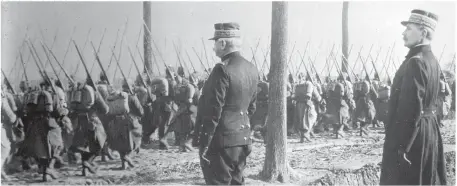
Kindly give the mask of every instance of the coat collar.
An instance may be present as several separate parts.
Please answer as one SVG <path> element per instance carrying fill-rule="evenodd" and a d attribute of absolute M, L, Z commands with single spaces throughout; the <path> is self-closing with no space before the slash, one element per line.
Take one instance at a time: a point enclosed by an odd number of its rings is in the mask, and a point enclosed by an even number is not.
<path fill-rule="evenodd" d="M 431 51 L 431 46 L 428 44 L 419 44 L 421 45 L 417 45 L 409 50 L 408 54 L 404 57 L 409 58 L 419 53 L 420 52 L 424 52 Z"/>
<path fill-rule="evenodd" d="M 223 57 L 221 59 L 222 62 L 230 58 L 235 56 L 239 56 L 240 55 L 239 51 L 236 51 L 232 52 L 228 54 L 227 54 Z"/>

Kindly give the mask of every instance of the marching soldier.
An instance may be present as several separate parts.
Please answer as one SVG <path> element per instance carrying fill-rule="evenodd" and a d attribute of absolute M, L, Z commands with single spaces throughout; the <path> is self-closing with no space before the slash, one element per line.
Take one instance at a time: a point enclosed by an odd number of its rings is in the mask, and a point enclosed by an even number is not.
<path fill-rule="evenodd" d="M 294 133 L 294 115 L 293 115 L 295 108 L 295 104 L 292 98 L 294 98 L 293 97 L 295 82 L 294 78 L 292 74 L 289 74 L 288 78 L 287 87 L 287 114 L 287 126 L 288 136 L 289 136 Z"/>
<path fill-rule="evenodd" d="M 8 159 L 11 155 L 11 142 L 10 135 L 14 126 L 20 122 L 17 121 L 21 119 L 16 116 L 16 115 L 8 102 L 7 97 L 4 90 L 3 89 L 1 93 L 2 99 L 1 106 L 2 108 L 1 113 L 2 111 L 1 124 L 1 160 L 0 164 L 1 168 L 1 178 L 8 181 L 9 179 L 4 170 L 5 169 L 5 165 Z"/>
<path fill-rule="evenodd" d="M 135 151 L 138 152 L 141 144 L 142 134 L 142 127 L 139 123 L 139 119 L 141 118 L 144 113 L 143 108 L 136 95 L 130 94 L 130 83 L 125 81 L 124 80 L 122 87 L 122 91 L 109 95 L 108 99 L 108 104 L 110 108 L 110 115 L 115 118 L 110 122 L 109 126 L 110 130 L 110 143 L 111 149 L 118 151 L 120 155 L 122 163 L 121 170 L 127 169 L 127 165 L 132 168 L 136 167 L 130 158 L 131 153 Z"/>
<path fill-rule="evenodd" d="M 357 126 L 360 126 L 360 136 L 364 135 L 362 134 L 369 135 L 367 129 L 368 125 L 373 123 L 376 115 L 376 109 L 374 104 L 372 100 L 377 100 L 377 95 L 372 84 L 367 80 L 366 80 L 362 82 L 361 86 L 361 90 L 358 95 L 355 113 L 355 118 L 356 122 L 358 122 Z"/>
<path fill-rule="evenodd" d="M 376 118 L 384 124 L 384 128 L 387 121 L 388 113 L 388 101 L 389 103 L 391 89 L 389 84 L 385 84 L 380 86 L 377 103 L 376 114 Z"/>
<path fill-rule="evenodd" d="M 156 87 L 155 90 L 154 94 L 156 95 L 156 100 L 153 104 L 153 122 L 152 122 L 155 127 L 159 129 L 158 133 L 160 139 L 164 137 L 165 131 L 165 129 L 168 124 L 173 107 L 172 99 L 170 96 L 170 91 L 169 93 L 170 88 L 169 81 L 165 78 L 154 78 L 151 83 L 151 87 Z M 166 148 L 165 144 L 160 144 L 160 148 L 162 149 L 166 149 Z M 153 129 L 151 134 L 153 133 L 155 129 Z M 144 137 L 143 140 L 145 140 Z"/>
<path fill-rule="evenodd" d="M 252 133 L 253 137 L 257 137 L 255 136 L 254 136 L 256 131 L 258 130 L 261 134 L 261 135 L 264 139 L 266 136 L 265 131 L 266 133 L 266 123 L 268 111 L 268 98 L 269 86 L 268 82 L 264 81 L 260 81 L 257 86 L 257 91 L 256 110 L 250 119 Z"/>
<path fill-rule="evenodd" d="M 340 83 L 336 83 L 334 87 L 334 89 L 331 93 L 331 103 L 329 104 L 330 108 L 329 110 L 331 115 L 333 115 L 333 120 L 332 122 L 334 125 L 333 129 L 336 136 L 336 138 L 345 136 L 344 131 L 344 127 L 348 127 L 348 124 L 350 116 L 348 102 L 345 96 L 345 87 L 344 85 Z"/>
<path fill-rule="evenodd" d="M 176 89 L 175 96 L 175 101 L 178 107 L 178 109 L 172 120 L 169 128 L 164 136 L 165 137 L 159 141 L 162 143 L 168 148 L 168 144 L 166 140 L 168 134 L 174 129 L 175 135 L 180 136 L 176 139 L 180 140 L 176 143 L 179 145 L 182 152 L 193 151 L 191 144 L 192 139 L 191 136 L 191 132 L 193 131 L 197 112 L 197 109 L 193 103 L 193 99 L 195 94 L 195 87 L 189 83 L 187 79 L 182 79 L 181 86 Z"/>
<path fill-rule="evenodd" d="M 107 79 L 103 73 L 100 73 L 99 79 L 100 78 L 99 82 L 97 82 L 97 89 L 101 96 L 103 100 L 107 101 L 106 100 L 112 89 L 108 83 Z M 106 131 L 110 130 L 108 125 L 110 121 L 112 118 L 107 114 L 98 114 L 98 116 L 103 126 L 103 127 L 108 139 L 109 139 L 109 132 L 106 132 Z M 106 141 L 101 152 L 101 160 L 106 163 L 106 158 L 107 156 L 110 160 L 114 159 L 109 148 L 109 140 L 106 140 Z"/>
<path fill-rule="evenodd" d="M 217 56 L 221 58 L 221 62 L 215 65 L 203 89 L 204 100 L 202 121 L 203 125 L 200 140 L 200 155 L 202 163 L 211 166 L 202 166 L 203 172 L 206 179 L 206 183 L 210 185 L 223 184 L 244 184 L 244 180 L 243 171 L 246 164 L 246 160 L 251 151 L 251 147 L 249 117 L 256 111 L 255 103 L 257 94 L 258 74 L 257 68 L 251 63 L 241 56 L 239 52 L 241 45 L 239 26 L 237 23 L 219 23 L 214 25 L 216 30 L 213 40 L 215 41 L 214 50 Z"/>
<path fill-rule="evenodd" d="M 383 151 L 383 156 L 381 168 L 380 185 L 446 185 L 446 162 L 444 158 L 443 145 L 436 113 L 436 105 L 439 93 L 440 70 L 440 66 L 432 51 L 430 46 L 437 23 L 438 17 L 433 13 L 416 9 L 411 11 L 411 15 L 408 21 L 401 22 L 406 28 L 403 33 L 404 45 L 410 49 L 405 60 L 395 74 L 391 90 L 391 98 L 389 102 L 389 117 L 386 129 L 386 136 Z"/>
<path fill-rule="evenodd" d="M 437 104 L 438 110 L 437 114 L 438 118 L 438 121 L 441 127 L 444 126 L 443 121 L 445 117 L 448 113 L 450 109 L 450 104 L 451 100 L 450 97 L 452 93 L 451 89 L 450 89 L 449 85 L 446 81 L 443 73 L 441 73 L 440 76 L 440 82 L 438 98 L 438 106 Z"/>
<path fill-rule="evenodd" d="M 301 83 L 296 86 L 294 99 L 296 102 L 296 107 L 294 115 L 294 123 L 300 135 L 300 142 L 303 143 L 305 138 L 309 141 L 311 141 L 310 136 L 313 130 L 314 125 L 317 120 L 317 114 L 315 108 L 314 101 L 319 102 L 321 101 L 321 98 L 314 86 L 310 81 L 306 81 L 303 83 Z"/>
<path fill-rule="evenodd" d="M 28 107 L 27 112 L 30 117 L 29 122 L 29 128 L 27 132 L 25 141 L 26 145 L 25 149 L 27 149 L 30 155 L 38 160 L 39 167 L 39 171 L 42 175 L 43 181 L 48 181 L 47 175 L 54 179 L 58 177 L 57 173 L 54 169 L 56 158 L 60 158 L 60 153 L 63 148 L 63 143 L 61 131 L 61 128 L 56 121 L 55 116 L 60 116 L 67 112 L 65 108 L 59 108 L 58 99 L 55 99 L 53 89 L 54 85 L 52 81 L 45 81 L 40 84 L 41 90 L 34 92 L 30 96 L 29 100 L 27 102 Z"/>
<path fill-rule="evenodd" d="M 71 102 L 70 106 L 73 111 L 71 118 L 74 125 L 74 136 L 72 145 L 70 149 L 74 152 L 80 153 L 82 162 L 82 175 L 86 176 L 88 171 L 91 173 L 96 174 L 99 167 L 94 161 L 95 157 L 100 154 L 106 142 L 107 137 L 102 123 L 98 116 L 108 114 L 109 109 L 100 93 L 94 89 L 94 85 L 90 85 L 92 81 L 88 78 L 87 82 L 80 82 L 75 85 L 70 92 L 71 98 L 70 97 Z"/>
<path fill-rule="evenodd" d="M 144 114 L 140 120 L 140 122 L 143 128 L 142 144 L 146 145 L 150 143 L 150 138 L 151 134 L 155 131 L 156 127 L 153 123 L 153 102 L 154 102 L 156 98 L 154 94 L 152 94 L 152 91 L 150 87 L 144 87 L 142 83 L 140 78 L 143 78 L 146 83 L 146 85 L 150 84 L 150 80 L 144 76 L 140 75 L 138 75 L 136 81 L 135 79 L 135 84 L 134 91 L 143 107 Z"/>

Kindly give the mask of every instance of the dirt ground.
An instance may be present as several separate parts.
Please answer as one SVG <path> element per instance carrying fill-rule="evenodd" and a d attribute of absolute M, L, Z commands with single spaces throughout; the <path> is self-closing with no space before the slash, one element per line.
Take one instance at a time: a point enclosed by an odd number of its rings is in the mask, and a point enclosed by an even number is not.
<path fill-rule="evenodd" d="M 148 147 L 144 148 L 131 159 L 138 165 L 134 169 L 122 171 L 117 169 L 121 164 L 116 152 L 116 159 L 106 163 L 98 162 L 101 166 L 97 175 L 81 176 L 80 165 L 70 165 L 60 169 L 61 178 L 45 183 L 40 182 L 41 178 L 37 173 L 36 166 L 31 170 L 20 173 L 14 173 L 10 175 L 11 181 L 6 182 L 2 181 L 2 184 L 50 184 L 54 185 L 73 184 L 85 184 L 89 185 L 100 184 L 116 184 L 131 185 L 135 184 L 162 185 L 202 185 L 204 182 L 199 163 L 198 152 L 181 153 L 175 145 L 168 151 L 158 150 L 158 143 L 155 142 Z M 344 139 L 336 139 L 329 133 L 322 133 L 317 135 L 313 142 L 299 143 L 299 139 L 295 136 L 289 137 L 288 142 L 288 157 L 291 166 L 298 175 L 300 179 L 292 180 L 291 185 L 308 185 L 331 175 L 339 174 L 337 170 L 357 170 L 368 164 L 377 165 L 381 160 L 384 134 L 382 129 L 372 129 L 370 138 L 357 136 L 356 132 L 349 133 Z M 266 183 L 259 179 L 258 174 L 263 166 L 265 154 L 265 146 L 261 143 L 254 143 L 252 152 L 248 159 L 247 166 L 245 172 L 246 184 L 265 185 L 273 184 L 277 185 L 280 183 Z M 446 120 L 445 127 L 441 128 L 445 146 L 445 152 L 455 151 L 455 120 Z M 450 183 L 455 183 L 455 166 L 448 166 L 449 177 L 453 179 Z M 452 156 L 446 157 L 450 164 L 455 165 L 455 152 L 451 152 Z"/>

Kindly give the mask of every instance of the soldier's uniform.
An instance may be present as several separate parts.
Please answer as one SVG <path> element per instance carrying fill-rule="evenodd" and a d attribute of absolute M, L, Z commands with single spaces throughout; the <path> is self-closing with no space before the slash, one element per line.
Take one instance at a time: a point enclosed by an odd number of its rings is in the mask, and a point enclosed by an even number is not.
<path fill-rule="evenodd" d="M 388 104 L 390 97 L 390 93 L 391 89 L 389 85 L 382 85 L 379 90 L 376 110 L 376 118 L 380 121 L 385 124 L 387 122 L 388 112 Z"/>
<path fill-rule="evenodd" d="M 368 135 L 367 129 L 368 125 L 373 123 L 376 115 L 376 109 L 374 104 L 372 100 L 377 100 L 377 94 L 374 87 L 373 86 L 369 81 L 365 80 L 362 84 L 362 88 L 358 96 L 356 105 L 355 118 L 356 122 L 360 123 L 360 135 L 366 134 Z"/>
<path fill-rule="evenodd" d="M 345 89 L 344 91 L 345 86 L 344 85 L 340 83 L 336 83 L 333 90 L 330 95 L 329 114 L 330 112 L 331 117 L 330 122 L 334 125 L 333 129 L 337 139 L 339 137 L 344 137 L 344 133 L 343 129 L 348 126 L 348 124 L 350 116 L 348 102 L 345 97 Z"/>
<path fill-rule="evenodd" d="M 103 148 L 106 143 L 107 137 L 103 124 L 98 115 L 104 115 L 108 113 L 109 109 L 105 101 L 99 92 L 87 82 L 82 82 L 73 87 L 71 91 L 72 95 L 70 99 L 71 100 L 70 107 L 73 112 L 70 117 L 74 127 L 74 133 L 73 142 L 70 148 L 73 152 L 81 153 L 82 165 L 82 175 L 86 176 L 87 172 L 96 173 L 99 166 L 94 161 L 95 157 L 100 154 Z"/>
<path fill-rule="evenodd" d="M 239 52 L 235 51 L 228 54 L 221 58 L 221 63 L 215 65 L 203 89 L 204 100 L 202 121 L 203 125 L 200 141 L 200 153 L 203 161 L 208 158 L 210 166 L 203 166 L 203 173 L 210 175 L 205 175 L 206 183 L 211 185 L 224 184 L 244 184 L 244 180 L 243 171 L 245 167 L 247 158 L 251 151 L 251 146 L 249 117 L 255 112 L 255 103 L 257 94 L 258 74 L 257 68 L 251 63 L 242 57 Z M 215 25 L 215 40 L 221 37 L 238 37 L 239 25 L 236 23 L 221 23 Z"/>
<path fill-rule="evenodd" d="M 5 94 L 5 91 L 2 91 L 1 94 L 2 98 L 1 105 L 2 108 L 1 113 L 2 113 L 1 118 L 1 160 L 0 165 L 2 170 L 1 171 L 1 178 L 5 180 L 8 180 L 8 178 L 5 172 L 4 172 L 6 160 L 10 155 L 11 146 L 11 142 L 7 134 L 11 132 L 12 128 L 11 126 L 17 121 L 17 117 L 13 110 L 12 110 Z"/>
<path fill-rule="evenodd" d="M 292 98 L 293 98 L 294 90 L 295 83 L 292 74 L 289 74 L 289 76 L 287 84 L 287 95 L 286 93 L 287 101 L 287 131 L 288 135 L 292 135 L 290 134 L 294 133 L 294 125 L 293 121 L 294 117 L 295 103 Z"/>
<path fill-rule="evenodd" d="M 159 138 L 163 138 L 165 133 L 165 130 L 168 124 L 172 110 L 173 102 L 171 95 L 170 89 L 172 89 L 169 84 L 169 81 L 165 78 L 156 78 L 152 80 L 151 85 L 155 87 L 155 89 L 154 93 L 156 96 L 156 100 L 153 104 L 153 122 L 152 122 L 155 127 L 159 129 L 158 134 L 159 134 Z M 159 148 L 166 148 L 165 144 L 161 144 Z"/>
<path fill-rule="evenodd" d="M 266 123 L 268 111 L 268 98 L 269 86 L 268 82 L 262 81 L 258 83 L 258 89 L 256 105 L 256 110 L 250 119 L 251 127 L 251 129 L 253 133 L 257 131 L 259 131 L 264 139 L 265 135 L 266 129 Z"/>
<path fill-rule="evenodd" d="M 29 155 L 39 160 L 39 171 L 42 175 L 44 181 L 47 181 L 47 175 L 49 175 L 53 178 L 58 178 L 57 174 L 54 170 L 54 165 L 56 158 L 60 158 L 60 154 L 63 147 L 63 141 L 61 132 L 62 130 L 56 120 L 56 116 L 61 116 L 69 112 L 64 108 L 60 107 L 59 100 L 55 98 L 55 93 L 48 87 L 53 86 L 47 81 L 40 84 L 42 89 L 33 93 L 27 104 L 27 112 L 31 118 L 28 122 L 29 128 L 26 134 L 25 145 Z"/>
<path fill-rule="evenodd" d="M 195 95 L 195 87 L 187 82 L 189 81 L 183 78 L 181 86 L 177 88 L 175 94 L 175 101 L 178 106 L 178 109 L 172 120 L 168 131 L 167 133 L 174 129 L 175 135 L 180 136 L 176 139 L 180 140 L 177 142 L 181 149 L 181 151 L 193 151 L 193 148 L 191 146 L 191 132 L 193 131 L 197 112 L 197 108 L 193 103 L 193 99 Z M 160 141 L 166 145 L 168 144 L 164 139 Z M 166 139 L 167 134 L 163 137 Z"/>
<path fill-rule="evenodd" d="M 134 151 L 138 151 L 140 147 L 141 143 L 142 135 L 142 127 L 139 122 L 139 120 L 144 113 L 143 108 L 136 96 L 129 93 L 129 82 L 124 82 L 122 86 L 123 90 L 124 91 L 116 92 L 108 97 L 108 104 L 110 107 L 110 115 L 115 118 L 109 123 L 110 133 L 110 145 L 111 149 L 119 152 L 121 158 L 122 164 L 121 169 L 127 169 L 127 163 L 130 167 L 134 167 L 134 165 L 130 158 L 130 154 Z M 120 106 L 118 101 L 116 104 L 116 100 L 121 100 L 123 108 L 118 112 L 114 112 L 113 109 L 116 106 Z"/>
<path fill-rule="evenodd" d="M 111 85 L 110 84 L 109 86 L 105 76 L 103 75 L 105 74 L 100 74 L 100 80 L 97 84 L 97 89 L 100 94 L 100 95 L 105 102 L 112 89 Z M 109 133 L 105 131 L 109 131 L 109 127 L 108 125 L 110 121 L 113 118 L 106 114 L 98 114 L 98 116 L 103 126 L 105 132 L 107 136 L 107 139 L 109 139 Z M 111 154 L 109 147 L 109 140 L 106 140 L 106 141 L 101 152 L 101 155 L 102 161 L 106 161 L 106 157 L 107 157 L 112 160 L 114 159 Z"/>
<path fill-rule="evenodd" d="M 296 128 L 300 134 L 300 138 L 301 138 L 300 142 L 303 143 L 305 138 L 310 142 L 310 135 L 312 132 L 314 125 L 317 120 L 317 114 L 315 108 L 314 101 L 319 102 L 321 101 L 321 98 L 314 86 L 310 81 L 305 81 L 305 82 L 296 86 L 294 99 L 296 102 L 296 107 L 294 115 L 294 124 Z"/>
<path fill-rule="evenodd" d="M 396 72 L 391 89 L 391 98 L 389 102 L 389 117 L 386 128 L 386 136 L 383 151 L 383 156 L 381 168 L 380 185 L 446 185 L 446 161 L 444 157 L 442 138 L 440 132 L 436 114 L 436 104 L 438 100 L 439 88 L 440 65 L 432 52 L 430 45 L 425 44 L 421 44 L 410 48 L 405 60 Z M 437 22 L 437 18 L 435 14 L 421 10 L 413 10 L 409 21 L 402 22 L 403 26 L 409 23 L 414 23 L 428 27 L 434 30 Z"/>
<path fill-rule="evenodd" d="M 445 117 L 448 113 L 450 109 L 451 99 L 451 95 L 452 91 L 449 86 L 449 84 L 445 81 L 444 77 L 445 78 L 443 74 L 441 72 L 440 78 L 440 82 L 438 98 L 438 102 L 437 107 L 438 107 L 437 111 L 438 121 L 441 127 L 444 124 L 442 123 Z"/>

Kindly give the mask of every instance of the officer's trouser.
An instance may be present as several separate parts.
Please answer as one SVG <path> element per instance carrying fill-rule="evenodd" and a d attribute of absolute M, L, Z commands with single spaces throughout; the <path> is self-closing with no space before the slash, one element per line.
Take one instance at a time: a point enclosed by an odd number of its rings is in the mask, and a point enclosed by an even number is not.
<path fill-rule="evenodd" d="M 251 151 L 250 145 L 241 145 L 243 146 L 227 147 L 228 148 L 215 149 L 209 148 L 207 157 L 210 162 L 208 166 L 201 158 L 202 169 L 204 174 L 205 180 L 207 185 L 243 185 L 245 182 L 243 172 L 246 165 L 246 160 Z"/>

